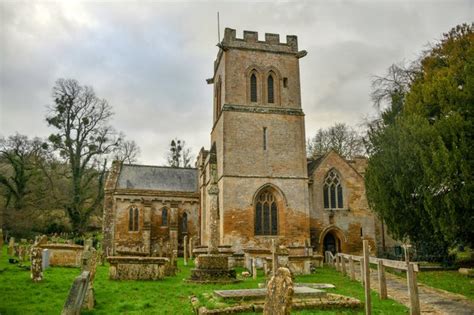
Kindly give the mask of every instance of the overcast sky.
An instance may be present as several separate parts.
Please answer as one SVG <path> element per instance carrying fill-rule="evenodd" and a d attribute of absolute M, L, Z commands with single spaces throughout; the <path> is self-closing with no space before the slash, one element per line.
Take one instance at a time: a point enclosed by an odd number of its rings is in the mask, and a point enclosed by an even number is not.
<path fill-rule="evenodd" d="M 377 113 L 369 100 L 371 76 L 383 74 L 392 63 L 415 60 L 428 43 L 438 39 L 454 25 L 474 21 L 474 1 L 372 1 L 228 2 L 92 1 L 29 1 L 25 2 L 0 0 L 0 136 L 7 136 L 17 132 L 31 136 L 47 137 L 52 131 L 45 123 L 46 106 L 52 103 L 51 90 L 57 78 L 75 78 L 82 84 L 93 86 L 99 97 L 107 99 L 114 109 L 113 126 L 138 143 L 142 151 L 139 161 L 146 164 L 164 164 L 169 142 L 174 137 L 184 139 L 196 155 L 202 146 L 209 148 L 212 113 L 212 86 L 206 84 L 205 79 L 212 76 L 213 62 L 217 53 L 217 29 L 216 12 L 220 11 L 221 35 L 225 27 L 235 28 L 239 38 L 244 30 L 258 31 L 261 40 L 265 32 L 278 33 L 283 40 L 286 35 L 297 35 L 300 49 L 308 50 L 308 55 L 300 60 L 303 109 L 306 115 L 306 133 L 308 137 L 321 128 L 326 128 L 339 121 L 354 126 L 360 125 L 364 117 Z"/>

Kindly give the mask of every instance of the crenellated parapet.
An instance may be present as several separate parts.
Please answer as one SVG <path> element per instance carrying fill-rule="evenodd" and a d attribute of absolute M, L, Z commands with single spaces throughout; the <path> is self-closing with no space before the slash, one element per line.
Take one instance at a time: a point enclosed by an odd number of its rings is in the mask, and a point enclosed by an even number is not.
<path fill-rule="evenodd" d="M 236 29 L 226 28 L 224 34 L 223 42 L 221 43 L 224 49 L 229 48 L 235 48 L 267 51 L 272 52 L 298 54 L 298 45 L 297 36 L 291 35 L 286 35 L 286 43 L 280 43 L 280 34 L 265 33 L 265 41 L 258 41 L 258 32 L 252 31 L 244 31 L 243 38 L 236 38 Z"/>

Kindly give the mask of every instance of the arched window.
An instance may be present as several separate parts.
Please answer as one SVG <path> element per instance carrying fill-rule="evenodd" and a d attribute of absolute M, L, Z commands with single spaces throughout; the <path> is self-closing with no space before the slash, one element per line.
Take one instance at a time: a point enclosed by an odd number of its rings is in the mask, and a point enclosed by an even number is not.
<path fill-rule="evenodd" d="M 129 231 L 138 231 L 139 217 L 139 212 L 138 208 L 134 207 L 131 207 L 129 210 Z"/>
<path fill-rule="evenodd" d="M 329 209 L 343 209 L 343 191 L 340 178 L 336 171 L 334 169 L 329 171 L 325 179 L 323 189 L 324 208 Z"/>
<path fill-rule="evenodd" d="M 257 78 L 255 73 L 252 73 L 250 79 L 250 101 L 253 102 L 257 102 Z"/>
<path fill-rule="evenodd" d="M 270 190 L 263 190 L 258 196 L 256 200 L 255 217 L 255 235 L 277 235 L 278 229 L 278 215 L 276 199 Z"/>
<path fill-rule="evenodd" d="M 162 226 L 167 226 L 168 224 L 168 210 L 165 208 L 163 208 L 162 211 Z"/>
<path fill-rule="evenodd" d="M 268 77 L 267 82 L 267 87 L 268 103 L 274 103 L 274 79 L 272 74 L 271 73 Z"/>
<path fill-rule="evenodd" d="M 182 218 L 182 227 L 181 229 L 182 233 L 187 233 L 188 230 L 187 229 L 188 226 L 187 221 L 187 214 L 188 213 L 184 212 Z"/>

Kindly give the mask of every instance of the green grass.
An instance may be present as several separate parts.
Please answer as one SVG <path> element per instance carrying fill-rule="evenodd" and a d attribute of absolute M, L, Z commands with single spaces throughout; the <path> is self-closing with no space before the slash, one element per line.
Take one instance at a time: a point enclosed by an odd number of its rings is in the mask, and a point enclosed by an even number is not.
<path fill-rule="evenodd" d="M 470 282 L 474 280 L 474 278 L 470 278 L 464 275 L 462 275 L 456 270 L 452 271 L 427 271 L 419 272 L 417 276 L 418 282 L 437 288 L 445 290 L 451 292 L 461 294 L 474 301 L 474 284 Z"/>
<path fill-rule="evenodd" d="M 192 309 L 188 297 L 195 295 L 201 298 L 206 293 L 212 293 L 214 289 L 256 288 L 258 282 L 263 282 L 263 275 L 259 274 L 258 280 L 246 279 L 241 283 L 223 286 L 190 284 L 182 281 L 190 275 L 191 266 L 182 266 L 182 260 L 178 260 L 180 271 L 177 276 L 168 278 L 161 281 L 108 281 L 108 267 L 99 265 L 96 277 L 95 288 L 97 305 L 94 311 L 82 313 L 86 314 L 192 314 Z M 59 314 L 61 310 L 73 280 L 79 273 L 79 268 L 49 268 L 44 272 L 45 280 L 41 283 L 31 283 L 29 271 L 22 270 L 15 265 L 8 264 L 5 249 L 0 259 L 0 314 Z M 310 282 L 331 283 L 336 285 L 336 289 L 326 291 L 358 298 L 363 301 L 364 297 L 363 288 L 358 282 L 352 281 L 330 268 L 318 269 L 315 274 L 297 277 L 296 282 Z M 408 312 L 407 308 L 392 300 L 380 301 L 376 293 L 372 293 L 373 314 L 404 314 Z M 294 312 L 294 314 L 363 314 L 364 310 L 348 310 L 339 309 L 330 311 L 317 311 L 313 310 Z"/>

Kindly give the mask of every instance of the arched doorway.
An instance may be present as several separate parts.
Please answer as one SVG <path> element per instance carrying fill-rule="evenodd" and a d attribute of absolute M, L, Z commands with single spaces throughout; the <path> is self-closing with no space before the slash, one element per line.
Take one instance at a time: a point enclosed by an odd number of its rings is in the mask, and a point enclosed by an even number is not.
<path fill-rule="evenodd" d="M 329 251 L 333 253 L 334 254 L 338 252 L 337 239 L 332 233 L 327 233 L 323 241 L 323 252 Z"/>

